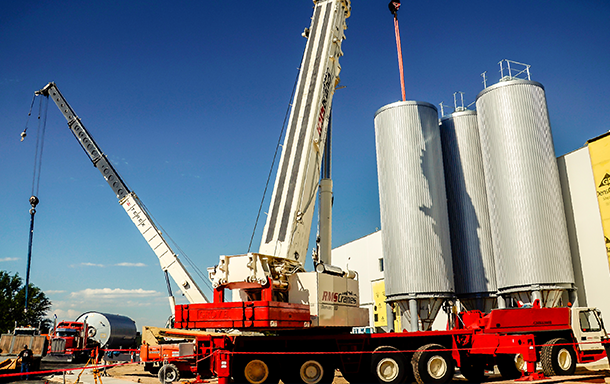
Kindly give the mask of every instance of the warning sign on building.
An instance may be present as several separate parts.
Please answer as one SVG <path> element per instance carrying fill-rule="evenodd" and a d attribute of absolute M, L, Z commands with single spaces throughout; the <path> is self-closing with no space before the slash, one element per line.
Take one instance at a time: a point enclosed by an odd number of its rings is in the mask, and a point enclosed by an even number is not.
<path fill-rule="evenodd" d="M 610 265 L 610 174 L 610 133 L 591 140 L 588 144 L 592 166 L 593 173 L 596 185 L 596 190 L 605 238 L 606 248 Z"/>

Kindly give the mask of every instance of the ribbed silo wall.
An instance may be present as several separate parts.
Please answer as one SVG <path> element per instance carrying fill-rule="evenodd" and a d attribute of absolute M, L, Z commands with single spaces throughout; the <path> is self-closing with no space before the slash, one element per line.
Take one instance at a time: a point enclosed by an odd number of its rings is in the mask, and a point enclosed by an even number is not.
<path fill-rule="evenodd" d="M 533 81 L 512 79 L 495 84 L 480 92 L 476 102 L 489 205 L 497 280 L 499 293 L 536 291 L 558 287 L 573 288 L 574 280 L 563 202 L 544 89 L 541 84 Z"/>
<path fill-rule="evenodd" d="M 495 297 L 497 289 L 487 195 L 476 111 L 466 110 L 456 112 L 442 119 L 440 127 L 446 188 L 456 295 L 463 300 L 476 298 L 482 299 Z M 481 308 L 476 304 L 474 309 L 486 310 L 491 305 L 485 305 Z"/>
<path fill-rule="evenodd" d="M 385 286 L 387 301 L 432 297 L 449 297 L 454 295 L 454 288 L 445 187 L 439 126 L 436 108 L 427 102 L 404 101 L 387 105 L 378 110 L 375 116 L 376 145 L 379 183 Z"/>

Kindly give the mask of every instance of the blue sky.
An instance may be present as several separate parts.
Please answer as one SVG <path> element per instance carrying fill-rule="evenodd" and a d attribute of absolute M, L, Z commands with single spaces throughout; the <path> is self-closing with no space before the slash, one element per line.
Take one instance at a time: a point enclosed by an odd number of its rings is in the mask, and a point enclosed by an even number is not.
<path fill-rule="evenodd" d="M 54 81 L 125 180 L 180 247 L 202 271 L 217 263 L 218 255 L 246 253 L 273 154 L 305 44 L 300 32 L 309 25 L 313 3 L 309 0 L 250 2 L 185 1 L 176 3 L 135 1 L 88 2 L 66 0 L 4 2 L 0 21 L 0 269 L 25 276 L 31 189 L 37 121 L 33 115 L 25 142 L 20 142 L 33 92 Z M 535 1 L 512 2 L 466 1 L 405 2 L 399 14 L 404 58 L 407 98 L 434 103 L 452 104 L 454 91 L 463 91 L 468 105 L 483 88 L 481 73 L 487 71 L 488 85 L 499 81 L 498 62 L 505 58 L 531 64 L 532 79 L 545 85 L 557 156 L 579 148 L 589 139 L 609 130 L 610 102 L 607 97 L 610 86 L 610 3 L 606 1 Z M 53 312 L 61 319 L 72 319 L 89 310 L 122 314 L 133 318 L 138 325 L 162 325 L 169 314 L 164 278 L 156 258 L 77 143 L 54 104 L 49 105 L 30 281 L 44 290 L 53 302 Z M 343 47 L 341 83 L 345 88 L 336 92 L 333 105 L 333 172 L 335 192 L 333 245 L 337 246 L 373 232 L 380 227 L 373 121 L 375 110 L 400 98 L 393 22 L 385 1 L 354 1 Z M 256 251 L 264 222 L 260 223 L 254 238 Z"/>

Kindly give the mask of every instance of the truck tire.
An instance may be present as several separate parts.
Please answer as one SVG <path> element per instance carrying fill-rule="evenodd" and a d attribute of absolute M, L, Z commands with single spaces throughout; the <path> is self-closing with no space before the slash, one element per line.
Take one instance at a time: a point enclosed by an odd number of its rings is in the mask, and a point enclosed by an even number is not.
<path fill-rule="evenodd" d="M 572 375 L 576 368 L 577 359 L 574 349 L 566 339 L 562 338 L 556 338 L 545 343 L 541 350 L 541 362 L 544 374 L 548 376 L 561 375 Z"/>
<path fill-rule="evenodd" d="M 180 377 L 180 373 L 177 367 L 173 364 L 166 364 L 161 366 L 158 372 L 158 377 L 161 383 L 170 383 L 179 381 Z"/>
<path fill-rule="evenodd" d="M 485 367 L 486 365 L 483 359 L 472 356 L 466 359 L 462 359 L 461 363 L 460 372 L 469 382 L 474 383 L 480 383 L 486 380 L 485 371 Z"/>
<path fill-rule="evenodd" d="M 274 368 L 270 363 L 270 358 L 261 357 L 256 359 L 242 359 L 236 360 L 234 378 L 234 382 L 243 384 L 248 383 L 252 384 L 275 383 L 279 382 L 278 372 L 274 372 Z"/>
<path fill-rule="evenodd" d="M 502 377 L 507 380 L 511 380 L 516 379 L 522 376 L 523 368 L 523 360 L 521 354 L 514 355 L 512 354 L 501 354 L 496 356 L 496 364 L 500 373 Z"/>
<path fill-rule="evenodd" d="M 450 352 L 444 346 L 437 344 L 429 344 L 420 348 L 415 352 L 411 361 L 415 378 L 418 384 L 431 383 L 445 383 L 450 381 L 453 377 L 455 370 L 455 366 Z"/>
<path fill-rule="evenodd" d="M 304 362 L 300 365 L 298 370 L 299 378 L 299 383 L 312 384 L 325 383 L 329 384 L 333 382 L 334 378 L 334 370 L 330 364 L 325 364 L 319 359 L 313 358 L 315 359 L 310 359 Z"/>
<path fill-rule="evenodd" d="M 373 354 L 371 362 L 371 371 L 375 379 L 382 384 L 393 384 L 406 382 L 405 381 L 408 371 L 408 365 L 402 353 L 396 352 L 392 353 L 377 353 Z"/>

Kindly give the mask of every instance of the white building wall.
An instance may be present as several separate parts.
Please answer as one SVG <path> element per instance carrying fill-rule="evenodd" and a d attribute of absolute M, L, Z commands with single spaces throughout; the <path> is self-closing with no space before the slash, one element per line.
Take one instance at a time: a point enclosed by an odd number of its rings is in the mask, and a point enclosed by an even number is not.
<path fill-rule="evenodd" d="M 332 265 L 351 270 L 356 271 L 358 274 L 360 297 L 360 307 L 369 309 L 369 325 L 374 328 L 374 303 L 372 286 L 372 282 L 384 279 L 384 273 L 382 267 L 383 254 L 381 236 L 381 231 L 379 230 L 371 234 L 336 248 L 332 250 Z M 446 329 L 447 315 L 441 310 L 432 326 L 432 330 L 442 330 Z M 391 321 L 391 314 L 388 313 L 388 321 Z"/>
<path fill-rule="evenodd" d="M 357 272 L 358 276 L 360 296 L 360 306 L 369 309 L 369 325 L 374 326 L 374 305 L 373 294 L 371 284 L 372 280 L 384 279 L 383 271 L 380 267 L 382 262 L 383 256 L 381 240 L 381 230 L 338 247 L 332 250 L 332 265 L 338 266 L 346 270 L 352 270 Z"/>
<path fill-rule="evenodd" d="M 575 151 L 558 158 L 558 164 L 568 227 L 568 231 L 575 276 L 579 306 L 588 306 L 600 308 L 606 319 L 610 318 L 610 271 L 608 263 L 605 240 L 593 173 L 588 146 Z"/>

